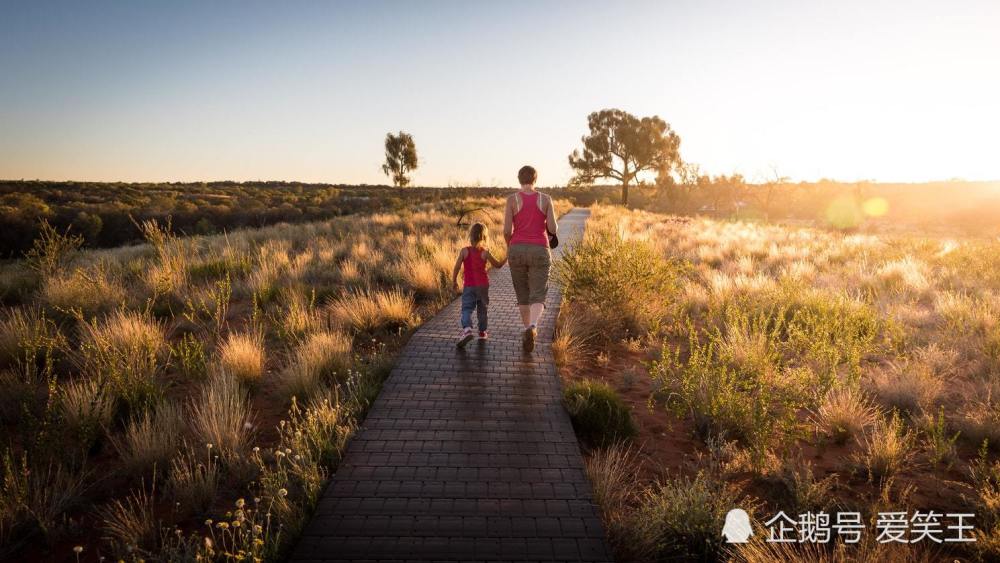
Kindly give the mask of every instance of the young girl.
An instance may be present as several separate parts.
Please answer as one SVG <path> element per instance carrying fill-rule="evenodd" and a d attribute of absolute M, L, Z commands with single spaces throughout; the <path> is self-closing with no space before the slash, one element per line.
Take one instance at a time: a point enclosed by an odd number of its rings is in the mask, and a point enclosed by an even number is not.
<path fill-rule="evenodd" d="M 470 246 L 463 248 L 460 252 L 453 271 L 453 286 L 457 292 L 458 286 L 457 278 L 460 269 L 463 269 L 463 282 L 461 314 L 462 329 L 457 346 L 464 347 L 474 336 L 471 320 L 472 311 L 476 310 L 478 319 L 479 339 L 484 340 L 488 338 L 487 325 L 487 311 L 489 300 L 489 280 L 486 269 L 487 261 L 495 267 L 499 268 L 506 262 L 506 258 L 498 261 L 485 247 L 488 234 L 488 228 L 483 223 L 475 223 L 470 227 L 469 234 Z"/>

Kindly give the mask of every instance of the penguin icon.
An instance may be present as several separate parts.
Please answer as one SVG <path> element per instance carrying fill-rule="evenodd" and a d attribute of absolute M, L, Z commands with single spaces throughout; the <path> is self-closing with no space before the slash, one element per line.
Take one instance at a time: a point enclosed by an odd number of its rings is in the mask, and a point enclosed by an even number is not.
<path fill-rule="evenodd" d="M 749 537 L 753 535 L 753 531 L 746 511 L 739 508 L 734 508 L 727 513 L 722 533 L 727 543 L 747 543 Z"/>

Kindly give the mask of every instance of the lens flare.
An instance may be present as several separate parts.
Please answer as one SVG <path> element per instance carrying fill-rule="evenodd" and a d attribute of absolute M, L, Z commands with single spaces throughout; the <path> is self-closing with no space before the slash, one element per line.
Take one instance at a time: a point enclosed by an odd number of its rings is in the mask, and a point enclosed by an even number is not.
<path fill-rule="evenodd" d="M 828 206 L 825 211 L 825 217 L 828 223 L 834 227 L 840 229 L 847 229 L 856 227 L 861 223 L 864 218 L 864 214 L 857 201 L 852 196 L 840 196 L 833 200 Z"/>
<path fill-rule="evenodd" d="M 884 197 L 874 197 L 866 200 L 862 205 L 863 212 L 870 217 L 881 217 L 887 214 L 889 209 L 889 203 Z"/>

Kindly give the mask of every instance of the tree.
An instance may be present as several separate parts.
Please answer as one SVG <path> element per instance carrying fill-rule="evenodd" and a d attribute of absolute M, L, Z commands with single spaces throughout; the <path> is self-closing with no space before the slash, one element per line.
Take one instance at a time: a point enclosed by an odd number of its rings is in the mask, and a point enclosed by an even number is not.
<path fill-rule="evenodd" d="M 757 188 L 754 192 L 756 201 L 765 221 L 771 220 L 771 214 L 775 196 L 779 188 L 788 183 L 790 178 L 779 174 L 777 166 L 773 164 L 770 167 L 770 175 L 764 178 L 758 182 Z"/>
<path fill-rule="evenodd" d="M 385 139 L 385 163 L 382 167 L 383 172 L 392 178 L 394 186 L 404 187 L 408 185 L 411 180 L 407 177 L 407 173 L 417 168 L 418 164 L 417 154 L 413 138 L 410 134 L 400 131 L 396 136 L 388 132 Z"/>
<path fill-rule="evenodd" d="M 667 176 L 681 162 L 679 154 L 680 137 L 658 116 L 638 118 L 624 111 L 616 109 L 607 109 L 592 113 L 588 117 L 589 135 L 582 137 L 583 150 L 576 149 L 569 157 L 569 164 L 577 173 L 572 183 L 581 184 L 590 183 L 599 178 L 608 178 L 621 182 L 622 205 L 628 205 L 629 186 L 634 183 L 638 174 L 644 171 L 655 171 L 662 177 Z"/>

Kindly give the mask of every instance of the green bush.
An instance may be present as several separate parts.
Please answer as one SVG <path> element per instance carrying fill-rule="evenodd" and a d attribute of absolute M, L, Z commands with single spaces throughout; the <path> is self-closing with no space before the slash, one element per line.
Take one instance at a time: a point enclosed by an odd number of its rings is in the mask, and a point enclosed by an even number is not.
<path fill-rule="evenodd" d="M 724 540 L 721 534 L 728 511 L 741 506 L 749 511 L 753 508 L 747 507 L 733 485 L 706 471 L 701 471 L 693 478 L 684 477 L 663 482 L 646 491 L 633 518 L 631 527 L 634 538 L 630 548 L 639 552 L 636 560 L 663 561 L 713 561 L 720 558 Z"/>
<path fill-rule="evenodd" d="M 650 363 L 650 374 L 667 394 L 666 404 L 676 416 L 692 416 L 698 433 L 705 440 L 714 437 L 736 440 L 750 449 L 756 456 L 760 456 L 797 425 L 797 411 L 805 405 L 802 390 L 812 382 L 804 380 L 801 370 L 783 370 L 776 365 L 762 371 L 739 368 L 725 351 L 726 343 L 722 333 L 701 331 L 691 327 L 689 331 L 688 354 L 686 361 L 682 361 L 680 349 L 664 348 L 660 359 Z"/>
<path fill-rule="evenodd" d="M 564 404 L 571 417 L 574 429 L 579 436 L 588 443 L 599 446 L 604 446 L 632 438 L 637 432 L 628 407 L 613 389 L 606 384 L 592 380 L 583 380 L 569 384 L 564 390 Z"/>
<path fill-rule="evenodd" d="M 606 329 L 603 333 L 610 343 L 628 333 L 637 334 L 658 321 L 679 286 L 680 264 L 664 258 L 648 243 L 636 240 L 626 240 L 615 233 L 599 230 L 587 236 L 585 240 L 565 252 L 555 266 L 555 278 L 562 287 L 566 301 L 580 301 L 596 307 L 604 319 Z"/>

